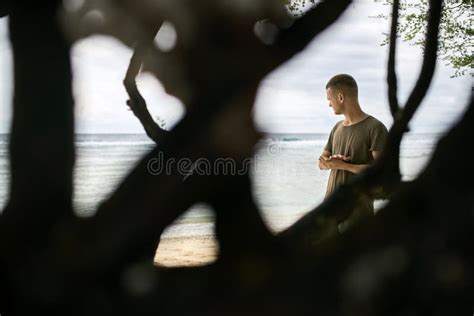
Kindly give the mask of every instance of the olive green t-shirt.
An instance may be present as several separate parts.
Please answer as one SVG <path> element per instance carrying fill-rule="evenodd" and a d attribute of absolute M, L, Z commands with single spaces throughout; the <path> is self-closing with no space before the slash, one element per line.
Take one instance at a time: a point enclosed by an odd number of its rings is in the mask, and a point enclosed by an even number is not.
<path fill-rule="evenodd" d="M 367 118 L 355 124 L 348 126 L 343 126 L 343 121 L 337 122 L 330 134 L 328 141 L 324 149 L 334 155 L 342 155 L 353 158 L 350 163 L 355 164 L 369 164 L 374 161 L 372 151 L 378 151 L 382 150 L 388 134 L 387 130 L 383 123 L 369 115 Z M 326 197 L 330 195 L 337 187 L 349 181 L 356 174 L 343 170 L 331 170 L 327 186 Z M 367 201 L 367 207 L 373 211 L 373 201 Z"/>

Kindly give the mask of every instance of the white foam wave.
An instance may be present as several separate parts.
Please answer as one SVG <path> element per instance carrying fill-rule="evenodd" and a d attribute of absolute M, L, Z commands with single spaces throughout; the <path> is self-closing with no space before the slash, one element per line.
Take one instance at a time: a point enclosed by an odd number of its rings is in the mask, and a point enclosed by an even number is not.
<path fill-rule="evenodd" d="M 76 146 L 98 146 L 96 147 L 103 146 L 151 146 L 155 145 L 155 143 L 151 141 L 77 141 L 75 142 Z"/>

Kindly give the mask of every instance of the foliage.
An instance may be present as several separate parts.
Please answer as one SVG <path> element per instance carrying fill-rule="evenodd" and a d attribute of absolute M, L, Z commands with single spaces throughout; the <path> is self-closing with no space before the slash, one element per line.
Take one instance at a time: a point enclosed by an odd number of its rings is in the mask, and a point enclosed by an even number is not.
<path fill-rule="evenodd" d="M 473 0 L 443 0 L 444 4 L 440 26 L 439 41 L 439 57 L 454 68 L 455 72 L 452 77 L 456 77 L 464 75 L 469 72 L 473 75 L 472 71 L 474 58 L 473 53 L 473 41 L 472 36 L 474 32 L 472 19 L 473 17 Z M 400 4 L 398 33 L 404 41 L 422 48 L 424 47 L 426 24 L 429 4 L 427 0 L 412 1 L 402 0 Z M 377 2 L 381 1 L 383 5 L 392 5 L 394 0 L 373 0 Z M 386 37 L 382 45 L 388 44 L 389 40 L 389 34 L 385 33 Z M 378 17 L 386 19 L 390 16 L 381 14 Z"/>
<path fill-rule="evenodd" d="M 473 0 L 443 0 L 444 6 L 440 28 L 439 41 L 439 57 L 443 60 L 455 70 L 453 77 L 462 76 L 469 72 L 473 75 L 472 69 L 474 60 L 473 51 L 474 45 L 472 35 L 474 34 L 473 23 Z M 429 4 L 429 0 L 401 0 L 400 4 L 398 34 L 404 41 L 423 48 L 425 39 L 427 17 Z M 297 15 L 301 15 L 306 7 L 319 1 L 313 0 L 285 0 L 290 11 Z M 374 2 L 380 3 L 385 6 L 393 6 L 393 0 L 374 0 Z M 387 45 L 389 42 L 389 33 L 387 32 L 383 41 L 381 45 Z M 388 19 L 391 15 L 379 14 L 378 18 Z"/>
<path fill-rule="evenodd" d="M 303 14 L 305 7 L 316 2 L 316 0 L 286 0 L 284 1 L 287 5 L 289 10 L 294 14 L 299 15 Z"/>

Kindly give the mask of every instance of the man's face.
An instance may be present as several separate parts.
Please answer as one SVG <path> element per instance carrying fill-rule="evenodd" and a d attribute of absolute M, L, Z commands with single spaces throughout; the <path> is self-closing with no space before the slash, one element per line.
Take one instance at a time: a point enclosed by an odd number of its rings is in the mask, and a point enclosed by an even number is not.
<path fill-rule="evenodd" d="M 342 98 L 340 94 L 335 91 L 332 90 L 332 88 L 328 88 L 327 90 L 326 88 L 327 98 L 329 102 L 329 106 L 333 108 L 335 114 L 337 115 L 342 114 L 342 109 L 343 103 L 341 99 Z"/>

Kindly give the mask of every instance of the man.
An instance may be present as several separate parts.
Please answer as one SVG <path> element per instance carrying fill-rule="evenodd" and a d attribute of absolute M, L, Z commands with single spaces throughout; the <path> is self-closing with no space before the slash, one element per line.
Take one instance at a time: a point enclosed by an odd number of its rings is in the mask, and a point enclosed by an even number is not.
<path fill-rule="evenodd" d="M 346 183 L 356 174 L 361 172 L 379 156 L 387 137 L 388 132 L 385 126 L 380 121 L 366 113 L 361 109 L 358 99 L 358 87 L 354 78 L 346 74 L 339 74 L 330 79 L 326 86 L 327 99 L 329 100 L 329 105 L 334 111 L 336 115 L 344 114 L 344 120 L 337 122 L 331 132 L 328 141 L 319 159 L 319 166 L 321 170 L 331 170 L 326 193 L 326 198 L 340 185 Z M 358 215 L 372 215 L 374 212 L 373 200 L 366 198 L 362 198 L 360 205 L 358 205 L 357 210 Z"/>

